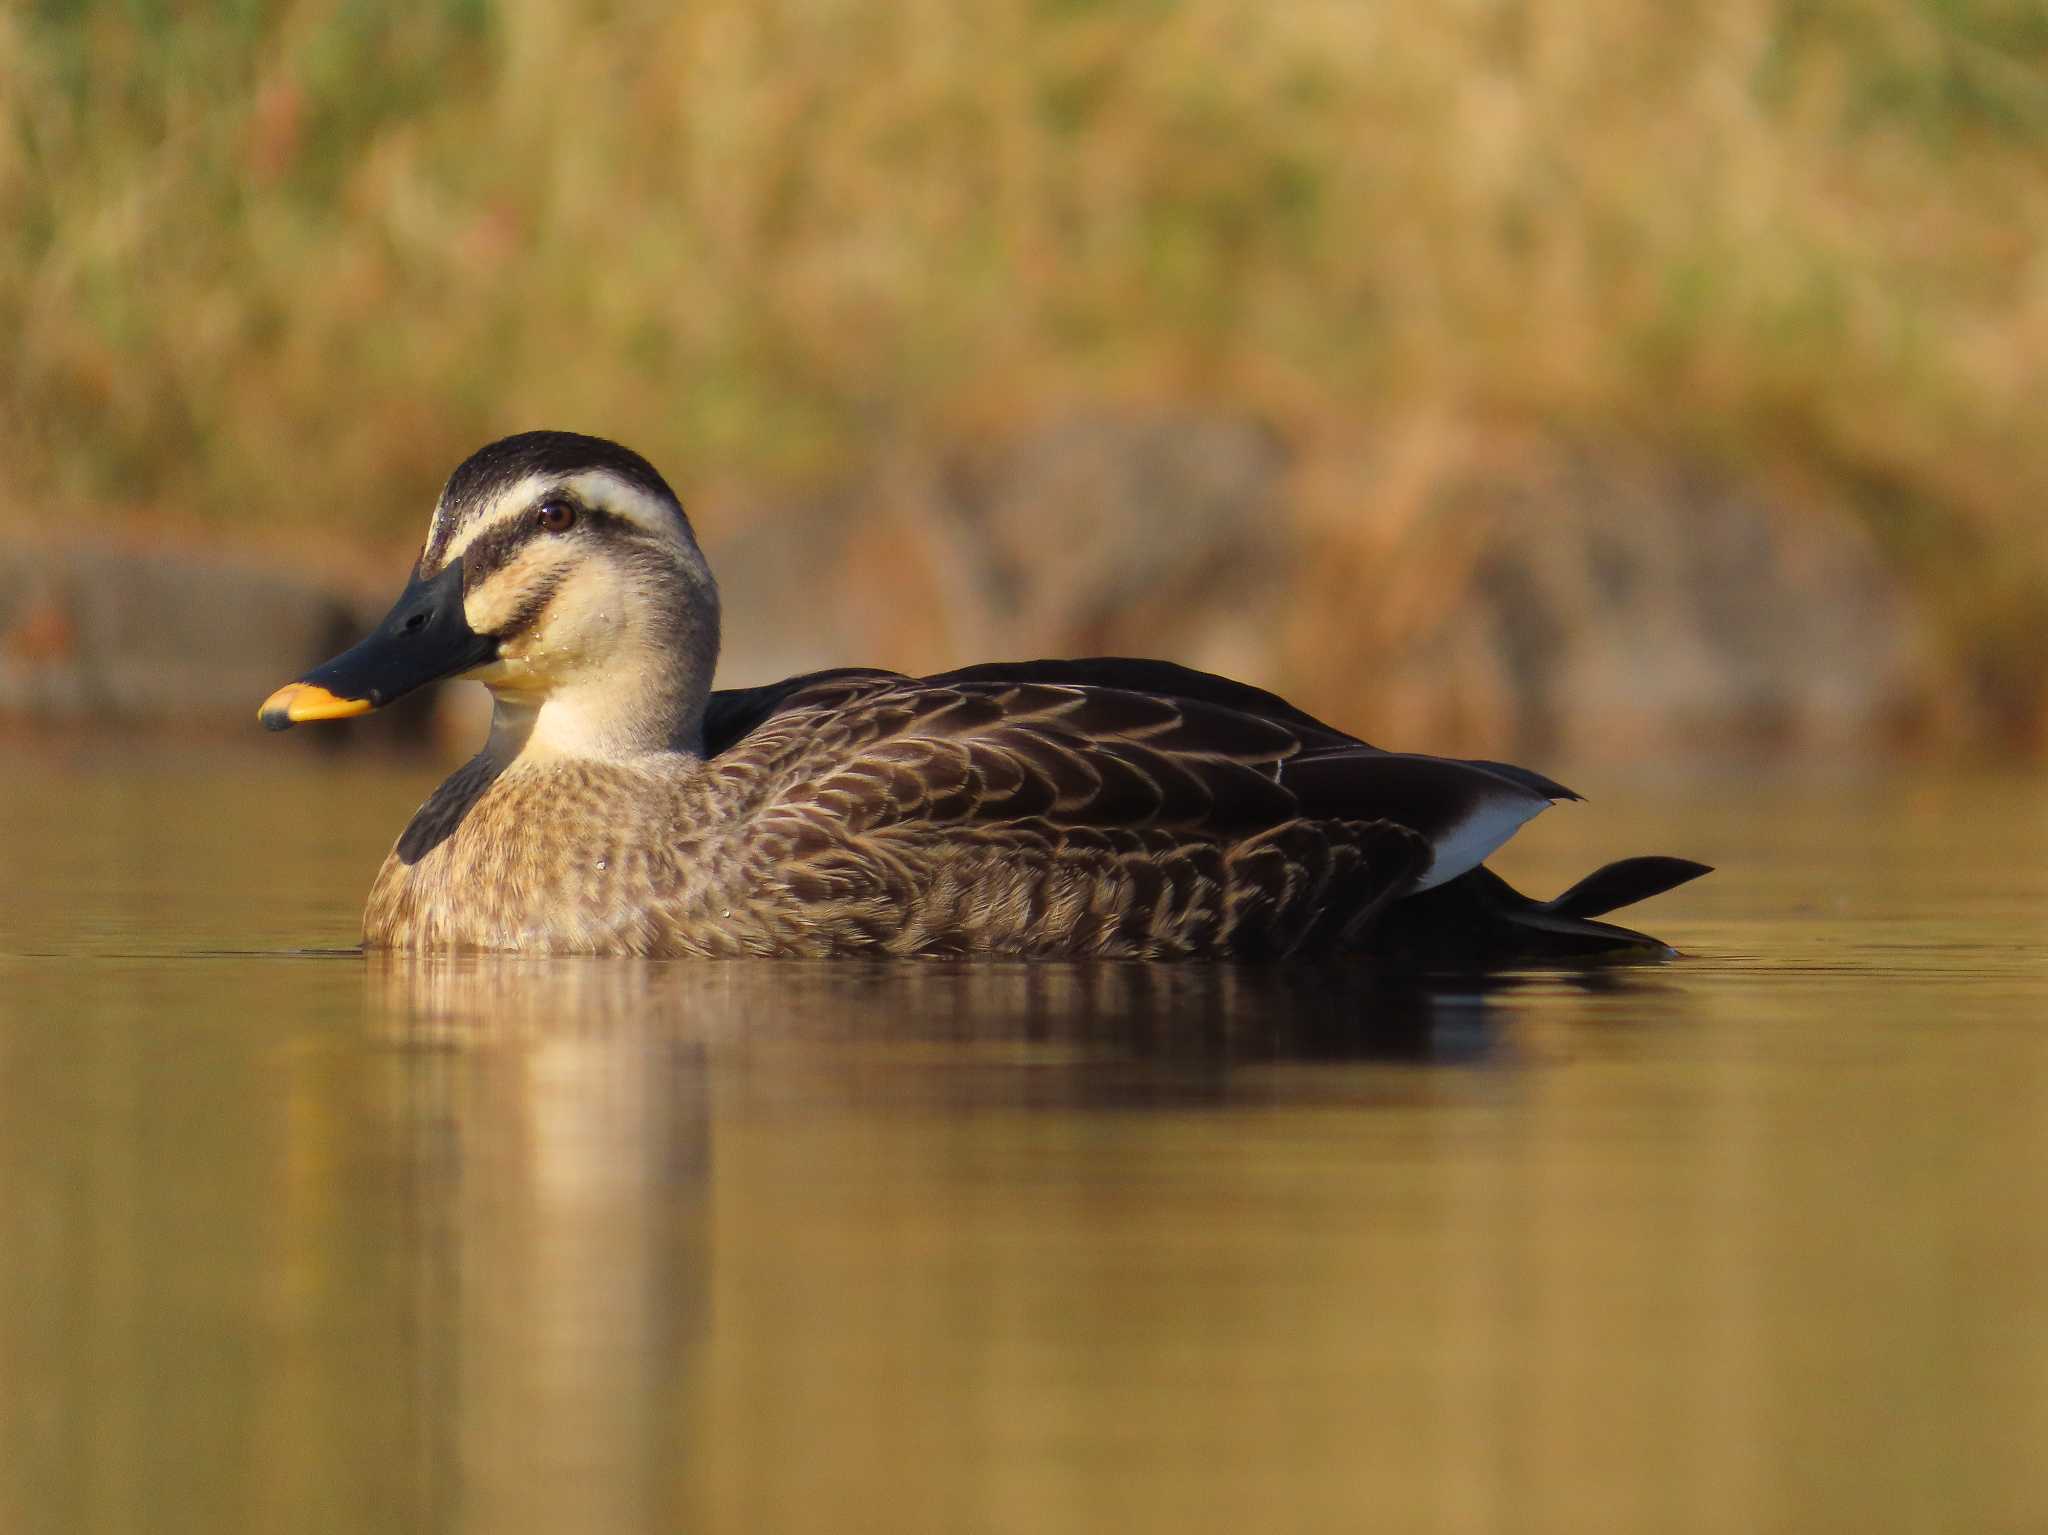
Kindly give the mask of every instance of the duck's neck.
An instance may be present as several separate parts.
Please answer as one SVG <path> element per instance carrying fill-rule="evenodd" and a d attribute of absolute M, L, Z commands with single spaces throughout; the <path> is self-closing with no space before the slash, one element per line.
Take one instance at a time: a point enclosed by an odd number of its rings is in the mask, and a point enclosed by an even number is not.
<path fill-rule="evenodd" d="M 494 709 L 487 755 L 502 764 L 556 760 L 623 761 L 655 754 L 703 755 L 705 718 L 717 653 L 716 633 L 692 636 L 680 656 L 672 649 L 612 663 L 597 675 L 541 693 L 494 688 Z"/>

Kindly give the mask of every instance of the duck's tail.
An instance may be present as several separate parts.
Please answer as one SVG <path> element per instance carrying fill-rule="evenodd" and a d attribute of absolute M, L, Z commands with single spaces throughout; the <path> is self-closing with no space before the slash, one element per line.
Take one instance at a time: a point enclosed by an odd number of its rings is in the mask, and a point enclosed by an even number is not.
<path fill-rule="evenodd" d="M 1648 856 L 1620 860 L 1603 866 L 1548 902 L 1523 895 L 1490 870 L 1480 867 L 1442 885 L 1394 902 L 1378 919 L 1372 945 L 1375 954 L 1398 962 L 1437 966 L 1489 965 L 1519 960 L 1564 959 L 1630 954 L 1668 956 L 1676 951 L 1650 935 L 1594 919 L 1616 909 L 1650 898 L 1711 871 L 1710 866 L 1680 857 Z"/>

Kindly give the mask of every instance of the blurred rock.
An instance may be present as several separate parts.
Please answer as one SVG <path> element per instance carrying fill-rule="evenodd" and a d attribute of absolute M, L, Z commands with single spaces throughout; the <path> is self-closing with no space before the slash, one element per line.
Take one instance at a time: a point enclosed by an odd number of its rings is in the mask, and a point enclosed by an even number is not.
<path fill-rule="evenodd" d="M 1378 739 L 1436 749 L 1524 751 L 1576 758 L 1781 749 L 1840 750 L 1893 745 L 1937 722 L 1930 633 L 1909 590 L 1847 509 L 1781 504 L 1755 487 L 1641 456 L 1555 450 L 1447 478 L 1421 531 L 1434 547 L 1468 551 L 1451 580 L 1440 577 L 1427 620 L 1377 638 L 1383 654 L 1364 663 L 1357 703 Z"/>
<path fill-rule="evenodd" d="M 338 591 L 291 577 L 183 556 L 98 549 L 13 547 L 0 552 L 0 716 L 48 722 L 116 722 L 254 734 L 256 706 L 273 689 L 355 641 L 375 616 Z M 379 726 L 382 733 L 407 733 L 404 716 Z M 330 745 L 350 738 L 347 728 L 325 734 Z"/>
<path fill-rule="evenodd" d="M 858 511 L 836 496 L 807 501 L 759 501 L 728 489 L 720 494 L 717 521 L 740 530 L 722 537 L 699 533 L 720 590 L 723 630 L 718 679 L 722 686 L 752 686 L 828 666 L 883 663 L 849 612 L 853 604 L 845 571 L 852 547 L 861 536 Z"/>
<path fill-rule="evenodd" d="M 1245 418 L 1189 412 L 1121 410 L 1069 416 L 995 440 L 931 452 L 898 451 L 857 485 L 811 503 L 756 507 L 741 519 L 747 531 L 707 546 L 725 596 L 727 681 L 745 684 L 818 666 L 865 663 L 923 671 L 983 660 L 1113 653 L 1157 655 L 1240 675 L 1269 673 L 1288 548 L 1282 492 L 1288 459 L 1275 434 Z"/>
<path fill-rule="evenodd" d="M 1162 653 L 1201 664 L 1220 655 L 1263 647 L 1257 605 L 1276 596 L 1286 538 L 1281 484 L 1288 460 L 1276 436 L 1255 421 L 1183 412 L 1074 417 L 979 452 L 957 456 L 942 469 L 940 525 L 974 604 L 972 620 L 980 650 L 991 654 Z"/>

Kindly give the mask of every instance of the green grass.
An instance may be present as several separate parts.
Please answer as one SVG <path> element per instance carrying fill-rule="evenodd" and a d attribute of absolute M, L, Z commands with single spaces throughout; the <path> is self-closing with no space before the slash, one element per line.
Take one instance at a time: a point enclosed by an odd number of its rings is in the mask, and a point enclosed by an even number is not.
<path fill-rule="evenodd" d="M 1270 418 L 1315 466 L 1342 463 L 1359 436 L 1442 419 L 1647 443 L 1863 512 L 1936 609 L 1956 670 L 2010 737 L 2038 741 L 2048 701 L 2048 256 L 2048 13 L 2034 0 L 1467 0 L 1409 7 L 1354 0 L 984 0 L 611 3 L 572 17 L 539 0 L 180 7 L 139 1 L 0 14 L 0 439 L 9 523 L 175 529 L 277 543 L 410 539 L 446 469 L 493 433 L 546 422 L 602 431 L 641 446 L 688 484 L 808 485 L 850 472 L 889 431 L 942 436 L 1081 399 L 1140 396 L 1231 402 Z"/>

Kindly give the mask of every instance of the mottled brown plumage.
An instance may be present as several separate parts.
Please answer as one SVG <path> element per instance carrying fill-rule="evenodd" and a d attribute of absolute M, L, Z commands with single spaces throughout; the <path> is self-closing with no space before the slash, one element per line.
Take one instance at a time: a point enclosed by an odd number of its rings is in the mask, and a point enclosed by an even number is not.
<path fill-rule="evenodd" d="M 498 702 L 489 744 L 423 806 L 376 877 L 363 934 L 370 947 L 715 956 L 976 955 L 1256 959 L 1387 950 L 1432 958 L 1660 945 L 1590 918 L 1703 871 L 1679 860 L 1627 860 L 1545 906 L 1518 895 L 1479 865 L 1524 820 L 1570 791 L 1524 768 L 1380 752 L 1258 689 L 1155 661 L 1001 663 L 919 680 L 874 670 L 823 673 L 760 689 L 713 694 L 718 595 L 679 505 L 646 461 L 599 440 L 538 432 L 487 447 L 450 479 L 408 590 L 375 635 L 266 703 L 269 725 L 359 711 L 437 675 L 469 675 L 490 685 Z"/>
<path fill-rule="evenodd" d="M 499 769 L 480 756 L 425 805 L 371 890 L 364 940 L 375 946 L 714 955 L 1052 955 L 1148 958 L 1199 955 L 1272 958 L 1352 943 L 1380 904 L 1412 883 L 1430 859 L 1423 836 L 1391 821 L 1327 813 L 1287 787 L 1285 765 L 1302 750 L 1296 734 L 1258 717 L 1114 689 L 871 678 L 826 681 L 791 694 L 770 718 L 719 755 L 626 763 L 556 760 Z"/>

